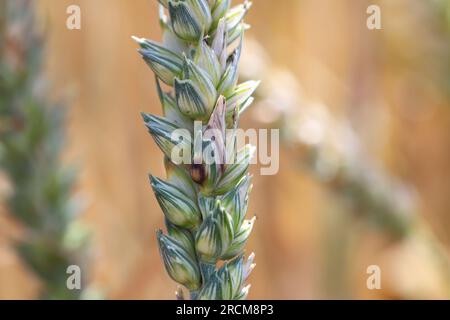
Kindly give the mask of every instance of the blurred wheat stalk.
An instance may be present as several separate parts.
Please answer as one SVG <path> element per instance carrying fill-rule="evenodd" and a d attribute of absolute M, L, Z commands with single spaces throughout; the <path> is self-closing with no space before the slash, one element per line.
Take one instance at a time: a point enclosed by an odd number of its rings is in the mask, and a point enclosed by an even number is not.
<path fill-rule="evenodd" d="M 161 254 L 167 271 L 172 279 L 188 288 L 192 299 L 246 299 L 250 287 L 243 285 L 254 266 L 252 253 L 246 261 L 243 252 L 255 219 L 245 220 L 251 186 L 248 168 L 252 152 L 251 145 L 239 150 L 233 164 L 225 164 L 225 157 L 236 153 L 235 130 L 225 131 L 237 127 L 239 116 L 253 101 L 251 96 L 260 82 L 252 81 L 238 84 L 238 65 L 240 58 L 244 31 L 249 27 L 242 21 L 250 6 L 249 1 L 231 8 L 231 0 L 160 0 L 160 21 L 163 31 L 163 44 L 144 39 L 135 38 L 141 47 L 139 51 L 146 62 L 157 76 L 156 82 L 165 117 L 143 114 L 144 121 L 155 141 L 164 153 L 168 181 L 150 177 L 152 187 L 166 218 L 167 236 L 158 230 L 157 236 Z M 186 129 L 192 138 L 184 140 L 188 145 L 188 164 L 174 165 L 171 151 L 180 143 L 172 134 L 178 129 Z M 213 151 L 213 161 L 208 162 L 197 152 L 192 137 L 200 137 L 201 153 L 209 148 Z M 163 92 L 160 81 L 173 88 L 170 92 Z M 199 129 L 194 125 L 194 121 L 200 121 Z M 177 294 L 181 300 L 183 295 L 180 289 Z M 214 135 L 208 135 L 214 129 Z"/>
<path fill-rule="evenodd" d="M 64 107 L 51 106 L 46 98 L 45 81 L 41 72 L 41 64 L 43 52 L 43 39 L 38 31 L 32 1 L 28 0 L 0 1 L 0 168 L 6 174 L 9 185 L 9 192 L 6 196 L 7 211 L 17 219 L 25 229 L 25 234 L 16 244 L 18 253 L 31 271 L 37 275 L 42 283 L 42 299 L 79 299 L 84 290 L 69 290 L 66 285 L 67 277 L 66 271 L 69 265 L 83 266 L 83 253 L 87 244 L 87 231 L 74 221 L 80 210 L 71 195 L 74 178 L 73 170 L 63 167 L 60 161 L 61 150 L 64 146 Z"/>
<path fill-rule="evenodd" d="M 258 105 L 254 114 L 258 120 L 280 128 L 285 145 L 298 156 L 303 167 L 314 175 L 330 191 L 331 199 L 335 202 L 330 208 L 345 216 L 331 219 L 328 232 L 336 232 L 330 238 L 326 248 L 330 265 L 325 267 L 334 271 L 332 282 L 345 275 L 346 266 L 338 265 L 345 263 L 349 242 L 350 223 L 360 221 L 376 228 L 395 242 L 403 242 L 419 243 L 425 247 L 428 255 L 433 259 L 432 265 L 441 276 L 446 291 L 446 295 L 450 297 L 450 261 L 446 250 L 436 238 L 425 221 L 417 215 L 417 196 L 412 188 L 384 171 L 370 156 L 364 148 L 360 139 L 347 120 L 333 116 L 323 103 L 308 101 L 301 96 L 302 88 L 295 75 L 271 62 L 262 46 L 253 40 L 247 46 L 247 52 L 243 58 L 246 62 L 253 61 L 253 67 L 242 69 L 242 75 L 246 78 L 255 76 L 263 79 L 263 88 L 259 90 Z M 344 293 L 344 283 L 332 284 L 338 296 L 348 298 Z"/>

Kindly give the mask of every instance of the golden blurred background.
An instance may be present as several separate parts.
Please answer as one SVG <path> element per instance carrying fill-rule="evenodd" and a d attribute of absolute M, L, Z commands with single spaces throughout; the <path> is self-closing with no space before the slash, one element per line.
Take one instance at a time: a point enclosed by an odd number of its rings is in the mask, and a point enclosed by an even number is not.
<path fill-rule="evenodd" d="M 254 187 L 251 196 L 249 214 L 256 214 L 258 219 L 247 250 L 256 253 L 256 267 L 249 281 L 252 285 L 249 299 L 384 298 L 450 298 L 449 268 L 446 262 L 450 247 L 450 46 L 450 1 L 392 0 L 256 0 L 246 19 L 253 26 L 246 34 L 242 67 L 243 77 L 263 78 L 257 102 L 243 118 L 243 126 L 260 128 L 290 126 L 280 150 L 280 170 L 275 176 L 260 176 L 257 167 L 253 167 Z M 173 299 L 176 285 L 166 274 L 156 246 L 155 230 L 163 225 L 163 216 L 149 186 L 147 173 L 164 176 L 162 156 L 142 124 L 139 112 L 161 113 L 152 73 L 138 56 L 132 35 L 155 39 L 161 39 L 156 0 L 35 0 L 47 33 L 46 69 L 52 88 L 52 98 L 70 100 L 66 162 L 78 164 L 79 170 L 77 191 L 87 206 L 81 219 L 92 231 L 89 281 L 109 299 Z M 359 215 L 365 208 L 349 208 L 348 202 L 355 200 L 342 195 L 341 185 L 332 183 L 304 164 L 305 149 L 322 142 L 306 134 L 307 145 L 301 143 L 305 133 L 288 121 L 306 110 L 316 110 L 326 122 L 312 122 L 312 133 L 333 122 L 351 128 L 362 154 L 349 162 L 350 168 L 361 165 L 363 174 L 372 175 L 371 166 L 365 167 L 366 158 L 390 179 L 398 179 L 411 191 L 406 208 L 419 217 L 420 227 L 410 235 L 398 239 L 375 227 Z M 0 215 L 0 298 L 35 298 L 40 284 L 20 262 L 11 245 L 11 239 L 20 236 L 20 227 L 3 211 Z M 382 30 L 370 30 L 366 27 L 367 7 L 375 3 L 381 7 Z M 68 30 L 66 8 L 73 3 L 81 7 L 81 30 Z M 369 265 L 379 265 L 382 272 L 381 290 L 369 290 L 366 285 Z M 326 161 L 342 161 L 335 153 L 324 152 Z M 339 135 L 331 127 L 326 127 L 331 137 Z M 368 181 L 370 187 L 377 187 L 378 179 Z M 393 196 L 394 204 L 404 200 Z"/>

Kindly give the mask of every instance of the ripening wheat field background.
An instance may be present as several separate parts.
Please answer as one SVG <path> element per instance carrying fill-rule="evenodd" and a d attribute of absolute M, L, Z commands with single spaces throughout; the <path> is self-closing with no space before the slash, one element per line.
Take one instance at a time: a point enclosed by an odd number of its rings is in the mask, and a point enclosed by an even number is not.
<path fill-rule="evenodd" d="M 263 78 L 256 103 L 242 119 L 242 127 L 279 127 L 280 122 L 274 121 L 281 109 L 299 113 L 311 104 L 320 104 L 333 116 L 353 127 L 365 153 L 365 158 L 377 163 L 387 175 L 403 181 L 413 192 L 416 205 L 413 209 L 448 254 L 450 250 L 450 51 L 449 46 L 450 24 L 443 8 L 450 8 L 448 1 L 390 0 L 365 1 L 349 0 L 255 0 L 246 20 L 253 27 L 246 33 L 245 60 L 241 62 L 243 73 Z M 109 298 L 130 299 L 173 299 L 176 286 L 166 274 L 157 250 L 154 233 L 163 223 L 163 217 L 148 182 L 147 172 L 163 177 L 162 156 L 142 124 L 139 112 L 161 113 L 152 74 L 138 56 L 131 34 L 160 40 L 156 1 L 138 0 L 36 0 L 47 35 L 46 68 L 52 87 L 52 98 L 69 100 L 68 138 L 64 160 L 80 168 L 76 193 L 82 197 L 85 208 L 81 220 L 93 230 L 90 281 Z M 292 138 L 280 148 L 280 170 L 275 176 L 260 176 L 256 166 L 252 167 L 254 181 L 249 213 L 259 217 L 247 249 L 256 252 L 256 268 L 251 277 L 250 299 L 379 298 L 448 298 L 450 283 L 444 267 L 438 266 L 418 237 L 412 236 L 399 240 L 368 224 L 360 214 L 365 208 L 353 208 L 351 214 L 346 204 L 350 200 L 337 196 L 336 187 L 321 181 L 304 165 L 303 150 Z M 21 228 L 2 207 L 0 215 L 0 298 L 35 298 L 40 284 L 20 262 L 10 242 L 21 236 Z M 82 9 L 82 29 L 70 31 L 66 27 L 66 7 L 77 3 Z M 368 4 L 377 4 L 381 6 L 383 30 L 369 31 L 366 26 Z M 382 290 L 368 290 L 366 286 L 368 265 L 380 265 L 382 272 Z M 266 100 L 271 91 L 276 99 Z"/>

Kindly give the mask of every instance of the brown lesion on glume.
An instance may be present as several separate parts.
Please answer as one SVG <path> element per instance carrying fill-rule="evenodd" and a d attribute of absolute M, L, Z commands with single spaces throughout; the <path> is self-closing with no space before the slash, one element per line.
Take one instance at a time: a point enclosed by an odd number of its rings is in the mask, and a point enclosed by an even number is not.
<path fill-rule="evenodd" d="M 190 168 L 190 175 L 193 181 L 201 185 L 205 182 L 206 178 L 206 173 L 203 164 L 192 164 Z"/>

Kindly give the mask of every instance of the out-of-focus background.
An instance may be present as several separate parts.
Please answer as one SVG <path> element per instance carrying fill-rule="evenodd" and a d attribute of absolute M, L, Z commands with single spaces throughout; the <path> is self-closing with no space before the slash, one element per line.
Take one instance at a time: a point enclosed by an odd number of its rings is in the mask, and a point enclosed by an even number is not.
<path fill-rule="evenodd" d="M 258 219 L 247 250 L 255 252 L 257 266 L 249 281 L 252 285 L 249 299 L 381 298 L 450 298 L 450 271 L 448 260 L 450 241 L 450 3 L 446 0 L 278 0 L 256 0 L 246 19 L 252 27 L 246 34 L 241 77 L 263 79 L 255 104 L 242 120 L 243 128 L 281 128 L 280 171 L 274 176 L 260 176 L 256 166 L 251 169 L 254 175 L 249 214 L 256 214 Z M 89 282 L 102 291 L 106 298 L 125 299 L 173 299 L 176 285 L 166 274 L 156 247 L 155 230 L 163 225 L 163 216 L 149 186 L 147 173 L 164 176 L 162 156 L 142 124 L 139 111 L 161 114 L 152 73 L 139 57 L 131 35 L 160 40 L 157 0 L 36 0 L 38 14 L 46 31 L 46 73 L 50 81 L 52 98 L 70 102 L 65 161 L 79 167 L 76 193 L 82 197 L 86 207 L 80 220 L 92 230 Z M 36 298 L 40 283 L 15 254 L 11 239 L 20 237 L 21 227 L 3 208 L 0 214 L 0 298 Z M 381 8 L 382 30 L 369 30 L 366 25 L 368 7 L 374 3 Z M 66 8 L 73 3 L 81 7 L 81 30 L 68 30 Z M 381 269 L 381 290 L 368 290 L 368 267 L 374 265 Z"/>

